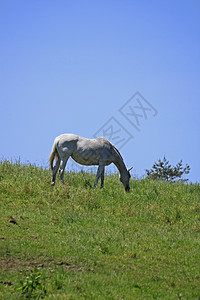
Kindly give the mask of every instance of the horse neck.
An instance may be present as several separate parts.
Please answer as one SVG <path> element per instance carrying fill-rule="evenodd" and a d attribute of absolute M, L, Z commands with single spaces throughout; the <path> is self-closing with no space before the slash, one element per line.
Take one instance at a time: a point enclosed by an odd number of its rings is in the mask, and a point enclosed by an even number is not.
<path fill-rule="evenodd" d="M 127 172 L 127 170 L 123 160 L 121 156 L 122 155 L 117 155 L 114 161 L 112 162 L 115 164 L 119 171 L 121 175 Z"/>

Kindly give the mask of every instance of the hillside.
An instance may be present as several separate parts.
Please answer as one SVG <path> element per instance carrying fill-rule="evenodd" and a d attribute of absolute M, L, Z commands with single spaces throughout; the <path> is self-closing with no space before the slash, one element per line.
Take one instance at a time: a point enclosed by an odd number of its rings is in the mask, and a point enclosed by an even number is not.
<path fill-rule="evenodd" d="M 2 161 L 0 165 L 0 278 L 0 299 L 40 298 L 51 299 L 200 299 L 200 188 L 198 184 L 189 184 L 157 182 L 145 180 L 130 180 L 131 191 L 126 193 L 117 175 L 105 176 L 105 189 L 92 188 L 95 176 L 88 173 L 66 173 L 64 186 L 58 179 L 54 188 L 50 186 L 51 175 L 49 171 L 37 167 Z"/>

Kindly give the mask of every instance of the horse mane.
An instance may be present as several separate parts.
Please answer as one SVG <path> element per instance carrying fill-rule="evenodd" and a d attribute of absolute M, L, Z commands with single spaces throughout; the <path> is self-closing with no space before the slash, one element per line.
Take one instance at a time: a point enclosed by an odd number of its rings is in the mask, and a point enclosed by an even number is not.
<path fill-rule="evenodd" d="M 123 162 L 123 159 L 118 149 L 112 144 L 113 148 L 118 155 Z"/>

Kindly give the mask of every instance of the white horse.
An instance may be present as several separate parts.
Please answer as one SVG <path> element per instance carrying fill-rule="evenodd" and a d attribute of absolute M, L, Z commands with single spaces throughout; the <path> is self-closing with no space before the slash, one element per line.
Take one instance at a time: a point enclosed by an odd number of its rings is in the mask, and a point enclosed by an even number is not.
<path fill-rule="evenodd" d="M 126 191 L 130 190 L 129 182 L 130 176 L 129 171 L 133 168 L 126 169 L 123 159 L 120 153 L 113 144 L 110 143 L 106 138 L 102 137 L 94 139 L 88 139 L 72 134 L 64 134 L 55 138 L 51 154 L 49 159 L 50 165 L 52 172 L 52 180 L 51 185 L 54 186 L 57 172 L 59 168 L 61 182 L 64 183 L 63 179 L 64 171 L 67 162 L 70 156 L 78 163 L 84 165 L 98 165 L 98 168 L 94 185 L 96 187 L 99 179 L 101 176 L 101 188 L 103 188 L 104 182 L 104 174 L 105 166 L 114 163 L 118 169 L 120 174 L 120 180 L 123 184 Z M 53 166 L 53 162 L 56 157 L 55 167 Z"/>

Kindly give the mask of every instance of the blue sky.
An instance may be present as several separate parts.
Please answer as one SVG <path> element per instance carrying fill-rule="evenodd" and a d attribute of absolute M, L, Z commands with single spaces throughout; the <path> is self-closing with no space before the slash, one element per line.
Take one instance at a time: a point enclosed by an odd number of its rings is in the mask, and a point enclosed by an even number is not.
<path fill-rule="evenodd" d="M 1 42 L 0 55 L 1 65 L 0 69 L 1 83 L 0 95 L 1 103 L 0 134 L 1 158 L 19 159 L 33 163 L 46 165 L 54 139 L 58 135 L 64 133 L 73 133 L 90 138 L 104 133 L 118 147 L 128 167 L 133 166 L 132 174 L 141 177 L 145 175 L 145 169 L 149 169 L 157 159 L 165 155 L 172 164 L 176 164 L 180 159 L 191 166 L 190 180 L 195 182 L 200 180 L 199 170 L 200 126 L 200 2 L 196 0 L 186 1 L 182 0 L 158 1 L 151 0 L 123 1 L 67 1 L 35 0 L 23 1 L 5 0 L 0 2 L 0 30 Z M 68 169 L 73 166 L 70 161 Z"/>

